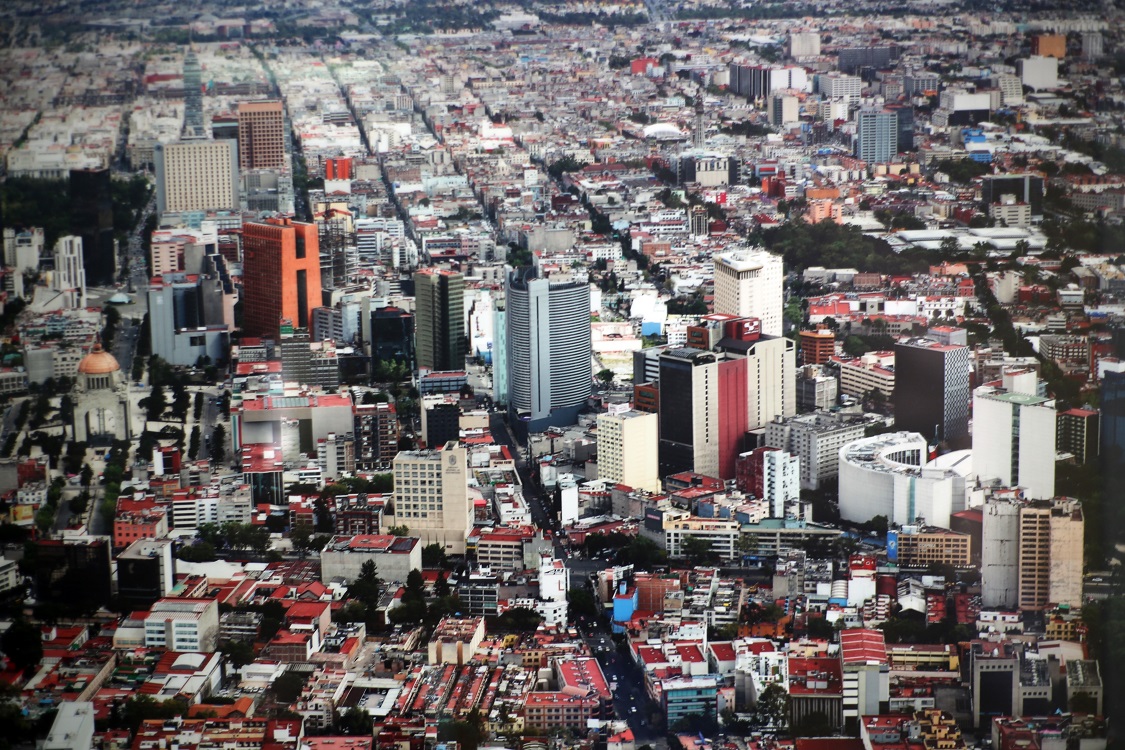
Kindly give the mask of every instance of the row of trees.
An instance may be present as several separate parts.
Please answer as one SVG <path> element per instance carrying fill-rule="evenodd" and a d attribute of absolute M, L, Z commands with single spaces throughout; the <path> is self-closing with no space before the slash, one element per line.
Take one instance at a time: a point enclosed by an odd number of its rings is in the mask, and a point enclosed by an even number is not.
<path fill-rule="evenodd" d="M 153 385 L 149 395 L 138 402 L 139 406 L 145 410 L 147 419 L 154 421 L 162 419 L 166 411 L 170 411 L 172 419 L 182 423 L 186 422 L 188 412 L 192 404 L 192 398 L 186 389 L 186 383 L 182 380 L 175 380 L 171 385 L 172 396 L 170 402 L 164 390 L 164 386 L 159 383 Z"/>
<path fill-rule="evenodd" d="M 245 524 L 231 521 L 221 524 L 209 523 L 201 524 L 197 530 L 197 547 L 200 543 L 210 545 L 213 550 L 223 549 L 241 552 L 251 552 L 257 555 L 263 555 L 269 550 L 271 543 L 269 530 L 264 527 L 251 524 Z"/>
<path fill-rule="evenodd" d="M 53 528 L 57 515 L 58 505 L 61 498 L 62 489 L 65 485 L 65 478 L 55 477 L 49 486 L 45 503 L 40 507 L 35 516 L 35 524 L 40 534 L 45 535 Z"/>

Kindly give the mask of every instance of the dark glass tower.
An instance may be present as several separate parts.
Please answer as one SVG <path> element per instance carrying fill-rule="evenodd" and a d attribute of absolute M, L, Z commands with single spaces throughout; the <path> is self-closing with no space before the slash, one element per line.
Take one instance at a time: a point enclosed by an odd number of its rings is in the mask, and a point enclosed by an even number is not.
<path fill-rule="evenodd" d="M 87 283 L 93 286 L 111 286 L 114 282 L 117 268 L 112 203 L 110 169 L 96 169 L 70 170 L 71 218 L 71 233 L 81 237 L 83 242 L 83 260 Z"/>
<path fill-rule="evenodd" d="M 1101 442 L 1100 450 L 1107 467 L 1117 467 L 1125 462 L 1125 373 L 1106 372 L 1101 391 L 1101 422 L 1100 426 Z"/>

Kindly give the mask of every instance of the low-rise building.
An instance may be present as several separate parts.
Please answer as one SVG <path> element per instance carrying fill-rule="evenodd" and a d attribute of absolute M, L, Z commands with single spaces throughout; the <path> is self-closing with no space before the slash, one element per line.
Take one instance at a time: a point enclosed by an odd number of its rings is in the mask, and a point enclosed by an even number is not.
<path fill-rule="evenodd" d="M 213 599 L 163 598 L 154 604 L 144 619 L 144 630 L 145 646 L 149 648 L 164 648 L 175 651 L 212 652 L 216 650 L 219 632 L 218 601 Z"/>
<path fill-rule="evenodd" d="M 888 545 L 888 559 L 904 567 L 928 567 L 936 564 L 949 565 L 959 569 L 971 567 L 971 535 L 935 527 L 906 525 L 900 529 L 889 532 Z"/>
<path fill-rule="evenodd" d="M 365 562 L 374 561 L 379 579 L 388 582 L 405 582 L 410 571 L 422 568 L 420 540 L 414 537 L 397 537 L 389 535 L 358 535 L 354 536 L 336 536 L 321 550 L 321 567 L 323 580 L 328 581 L 339 578 L 351 581 L 358 577 Z"/>
<path fill-rule="evenodd" d="M 436 627 L 428 646 L 428 663 L 433 664 L 447 664 L 462 665 L 471 660 L 482 642 L 485 632 L 484 617 L 471 617 L 467 618 L 445 617 Z"/>

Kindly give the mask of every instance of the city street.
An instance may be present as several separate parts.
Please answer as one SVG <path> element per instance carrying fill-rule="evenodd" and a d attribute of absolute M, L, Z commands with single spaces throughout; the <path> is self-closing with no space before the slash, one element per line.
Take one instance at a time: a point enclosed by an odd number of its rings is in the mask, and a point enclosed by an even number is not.
<path fill-rule="evenodd" d="M 649 702 L 644 686 L 644 676 L 640 666 L 633 661 L 631 657 L 621 652 L 612 638 L 607 621 L 602 617 L 591 623 L 587 618 L 585 622 L 579 622 L 577 626 L 581 636 L 598 661 L 614 695 L 614 706 L 617 716 L 627 721 L 634 734 L 637 746 L 649 744 L 657 748 L 667 747 L 658 708 Z"/>

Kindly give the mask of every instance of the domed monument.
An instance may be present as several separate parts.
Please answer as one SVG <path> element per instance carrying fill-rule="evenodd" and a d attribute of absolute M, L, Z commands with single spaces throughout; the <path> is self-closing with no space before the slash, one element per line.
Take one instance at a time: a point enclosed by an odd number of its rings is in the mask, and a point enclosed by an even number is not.
<path fill-rule="evenodd" d="M 129 439 L 131 435 L 128 397 L 119 364 L 113 355 L 103 349 L 99 341 L 79 363 L 75 400 L 73 431 L 75 441 L 97 444 L 109 444 L 118 439 Z"/>

